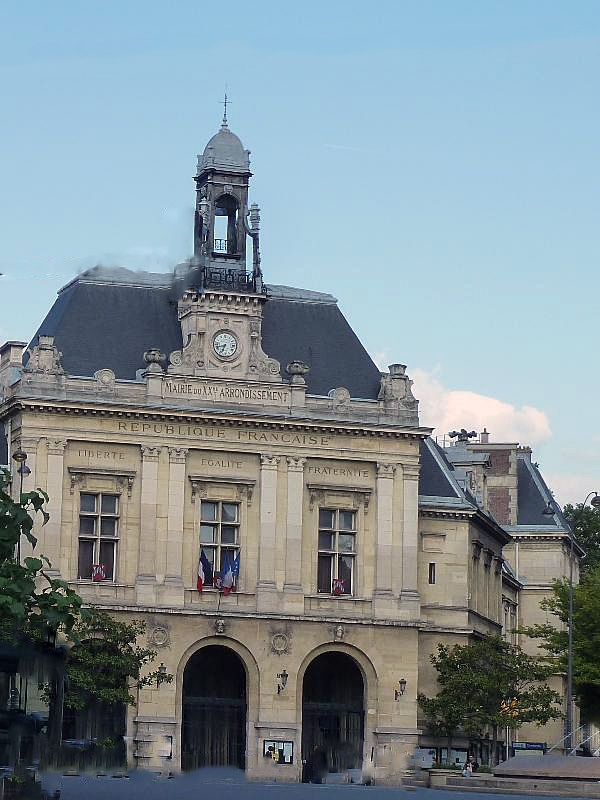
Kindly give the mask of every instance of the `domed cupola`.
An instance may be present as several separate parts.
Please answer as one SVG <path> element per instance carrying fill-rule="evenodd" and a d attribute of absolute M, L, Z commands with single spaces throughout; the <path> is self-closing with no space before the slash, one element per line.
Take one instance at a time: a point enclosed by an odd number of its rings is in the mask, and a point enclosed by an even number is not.
<path fill-rule="evenodd" d="M 259 221 L 259 211 L 257 206 L 248 207 L 248 190 L 250 176 L 250 151 L 245 149 L 239 137 L 228 128 L 225 100 L 225 111 L 220 129 L 209 141 L 198 161 L 197 171 L 194 178 L 196 185 L 196 207 L 194 241 L 194 253 L 196 265 L 202 267 L 206 279 L 214 283 L 232 284 L 243 287 L 247 284 L 254 289 L 260 284 Z M 251 275 L 246 277 L 246 240 L 249 235 L 252 239 L 253 266 Z"/>

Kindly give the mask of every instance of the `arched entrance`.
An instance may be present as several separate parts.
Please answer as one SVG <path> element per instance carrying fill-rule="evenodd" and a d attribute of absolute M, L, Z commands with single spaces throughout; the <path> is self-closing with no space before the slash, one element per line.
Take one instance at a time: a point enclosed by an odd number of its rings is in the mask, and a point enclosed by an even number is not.
<path fill-rule="evenodd" d="M 305 673 L 303 685 L 302 757 L 306 764 L 304 781 L 320 782 L 325 772 L 339 772 L 362 767 L 362 758 L 364 731 L 364 683 L 362 674 L 353 658 L 341 652 L 328 652 L 316 657 L 308 667 Z"/>
<path fill-rule="evenodd" d="M 224 646 L 210 645 L 199 650 L 188 660 L 183 676 L 182 769 L 188 771 L 207 766 L 234 766 L 245 770 L 246 730 L 246 672 L 243 662 L 235 652 Z"/>

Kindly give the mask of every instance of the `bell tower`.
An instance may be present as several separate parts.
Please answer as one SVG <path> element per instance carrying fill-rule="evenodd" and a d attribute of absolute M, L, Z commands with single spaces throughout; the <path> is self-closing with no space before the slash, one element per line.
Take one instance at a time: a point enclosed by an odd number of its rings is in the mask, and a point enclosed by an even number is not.
<path fill-rule="evenodd" d="M 208 142 L 202 155 L 198 157 L 197 171 L 194 178 L 196 185 L 196 200 L 194 242 L 194 258 L 209 282 L 232 284 L 245 283 L 241 276 L 247 273 L 246 243 L 248 235 L 254 240 L 252 274 L 255 279 L 260 277 L 258 245 L 259 213 L 257 206 L 248 207 L 249 180 L 252 174 L 250 170 L 250 151 L 245 149 L 239 137 L 229 129 L 227 118 L 227 98 L 225 98 L 225 111 L 220 129 Z M 237 286 L 243 291 L 245 286 Z"/>

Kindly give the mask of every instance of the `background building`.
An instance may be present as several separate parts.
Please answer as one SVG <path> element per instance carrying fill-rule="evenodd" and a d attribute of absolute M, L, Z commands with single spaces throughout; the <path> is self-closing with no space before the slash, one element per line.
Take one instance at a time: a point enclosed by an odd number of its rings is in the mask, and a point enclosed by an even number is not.
<path fill-rule="evenodd" d="M 55 571 L 74 585 L 85 600 L 125 617 L 144 617 L 149 641 L 175 679 L 172 684 L 143 688 L 128 717 L 129 757 L 139 767 L 192 769 L 207 764 L 235 764 L 253 775 L 295 780 L 329 771 L 361 770 L 381 782 L 397 780 L 419 742 L 429 744 L 418 717 L 417 692 L 436 692 L 429 656 L 439 641 L 466 642 L 472 635 L 502 631 L 518 617 L 526 552 L 552 534 L 544 580 L 565 565 L 563 519 L 539 532 L 528 516 L 539 500 L 543 510 L 549 493 L 521 452 L 498 473 L 498 447 L 461 442 L 450 448 L 439 447 L 419 423 L 418 409 L 404 365 L 394 364 L 382 375 L 360 343 L 331 295 L 264 283 L 260 255 L 259 209 L 248 203 L 249 155 L 225 121 L 198 160 L 193 258 L 166 275 L 95 268 L 65 285 L 28 347 L 9 341 L 0 352 L 0 381 L 7 464 L 16 446 L 28 452 L 28 487 L 41 486 L 49 495 L 50 522 L 36 534 Z M 503 554 L 518 547 L 521 561 L 505 568 Z M 211 572 L 226 584 L 228 594 L 211 585 Z M 512 527 L 524 524 L 523 538 L 511 539 Z"/>

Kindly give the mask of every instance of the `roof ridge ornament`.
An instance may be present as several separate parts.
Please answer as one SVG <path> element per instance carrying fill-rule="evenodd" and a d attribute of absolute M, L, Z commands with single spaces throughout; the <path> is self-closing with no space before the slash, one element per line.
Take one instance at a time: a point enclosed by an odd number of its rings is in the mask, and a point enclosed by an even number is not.
<path fill-rule="evenodd" d="M 228 102 L 231 102 L 228 100 L 227 91 L 227 87 L 225 87 L 224 98 L 224 111 L 222 123 L 222 128 L 228 128 L 227 112 L 227 108 Z"/>

